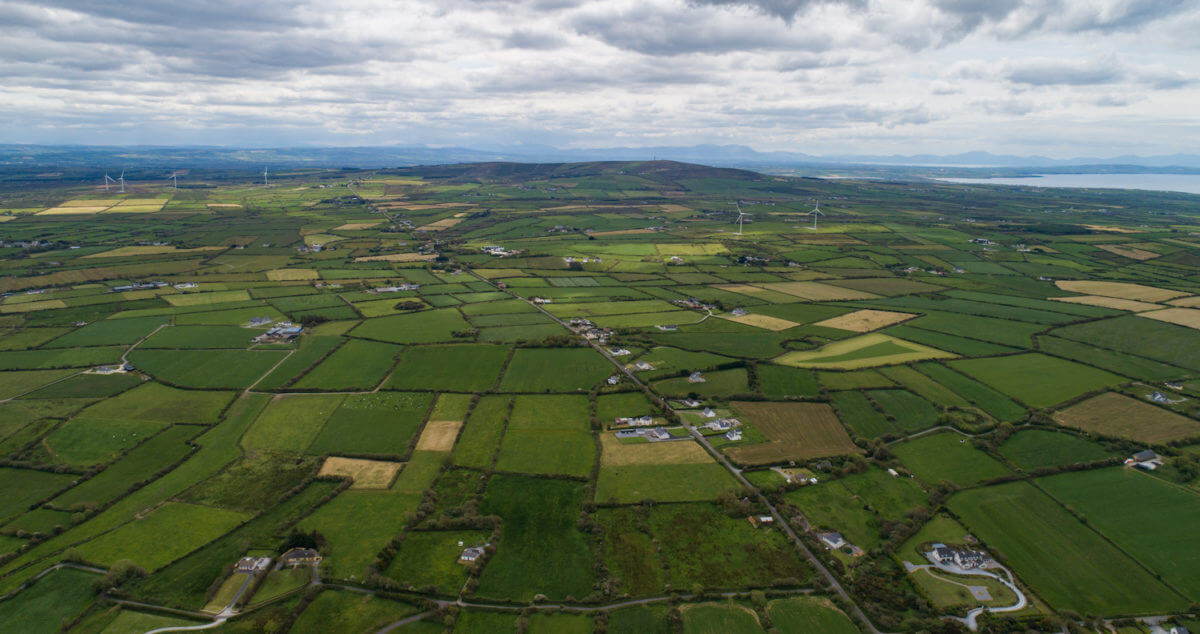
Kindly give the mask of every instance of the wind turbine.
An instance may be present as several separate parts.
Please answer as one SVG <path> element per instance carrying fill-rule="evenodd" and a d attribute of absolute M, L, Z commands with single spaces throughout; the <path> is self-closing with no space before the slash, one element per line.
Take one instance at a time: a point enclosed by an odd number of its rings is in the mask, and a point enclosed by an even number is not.
<path fill-rule="evenodd" d="M 178 191 L 178 183 L 177 178 L 178 174 L 177 170 L 173 170 L 172 174 L 168 178 L 173 179 L 173 186 L 174 190 Z"/>
<path fill-rule="evenodd" d="M 268 185 L 268 166 L 264 166 L 263 179 L 264 177 L 264 185 Z"/>
<path fill-rule="evenodd" d="M 735 201 L 735 205 L 737 206 L 738 212 L 737 222 L 739 226 L 739 231 L 738 229 L 737 235 L 743 235 L 743 218 L 749 215 L 743 212 L 740 207 L 740 202 Z"/>
<path fill-rule="evenodd" d="M 109 191 L 109 183 L 116 183 L 117 181 L 109 176 L 108 173 L 105 173 L 104 178 L 104 187 L 105 191 Z"/>
<path fill-rule="evenodd" d="M 819 210 L 819 201 L 814 204 L 814 209 L 805 215 L 811 215 L 813 218 L 813 226 L 809 229 L 813 230 L 817 230 L 817 222 L 819 216 L 824 216 L 825 214 Z"/>
<path fill-rule="evenodd" d="M 120 193 L 125 193 L 125 187 L 124 170 L 122 170 L 121 174 L 118 180 L 120 184 L 121 190 L 120 188 Z"/>

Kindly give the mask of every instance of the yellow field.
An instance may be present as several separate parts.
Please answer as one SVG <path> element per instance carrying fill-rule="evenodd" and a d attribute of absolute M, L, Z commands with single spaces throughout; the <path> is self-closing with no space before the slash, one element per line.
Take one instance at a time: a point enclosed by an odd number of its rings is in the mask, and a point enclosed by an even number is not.
<path fill-rule="evenodd" d="M 1200 435 L 1200 422 L 1125 395 L 1109 392 L 1086 400 L 1054 414 L 1054 420 L 1064 426 L 1113 437 L 1125 438 L 1146 443 L 1163 443 Z"/>
<path fill-rule="evenodd" d="M 751 313 L 741 316 L 736 316 L 729 314 L 719 315 L 721 318 L 738 323 L 774 331 L 781 331 L 801 325 L 797 323 L 783 319 L 765 315 Z"/>
<path fill-rule="evenodd" d="M 283 281 L 314 280 L 319 279 L 318 272 L 314 269 L 274 269 L 266 272 L 267 278 L 272 281 Z"/>
<path fill-rule="evenodd" d="M 1062 297 L 1051 297 L 1050 300 L 1095 306 L 1135 312 L 1159 309 L 1163 307 L 1158 304 L 1137 301 L 1133 300 L 1093 295 L 1083 295 L 1085 296 Z"/>
<path fill-rule="evenodd" d="M 147 255 L 174 254 L 195 253 L 199 252 L 224 250 L 225 247 L 215 246 L 207 246 L 183 249 L 178 249 L 172 246 L 127 246 L 116 248 L 111 250 L 84 256 L 80 259 L 95 258 L 127 257 Z"/>
<path fill-rule="evenodd" d="M 121 203 L 123 199 L 117 198 L 111 198 L 109 199 L 78 199 L 64 202 L 59 206 L 64 207 L 91 207 L 95 206 L 110 207 Z"/>
<path fill-rule="evenodd" d="M 1184 296 L 1190 293 L 1175 291 L 1133 283 L 1085 280 L 1061 280 L 1054 283 L 1057 287 L 1063 290 L 1089 295 L 1097 295 L 1150 302 L 1159 302 Z"/>
<path fill-rule="evenodd" d="M 1138 231 L 1122 227 L 1101 225 L 1087 224 L 1082 225 L 1082 226 L 1091 230 L 1125 234 L 1130 233 L 1138 233 Z"/>
<path fill-rule="evenodd" d="M 144 213 L 153 213 L 161 211 L 163 206 L 162 204 L 156 205 L 124 205 L 112 207 L 101 213 L 108 214 L 112 214 L 123 213 L 127 214 Z"/>
<path fill-rule="evenodd" d="M 347 477 L 353 480 L 352 489 L 387 489 L 395 479 L 401 468 L 401 463 L 384 461 L 349 458 L 330 456 L 323 464 L 317 476 L 336 476 Z"/>
<path fill-rule="evenodd" d="M 761 288 L 780 292 L 804 299 L 816 301 L 854 300 L 878 298 L 878 295 L 860 291 L 828 285 L 817 282 L 807 282 L 799 281 L 759 284 L 755 285 Z"/>
<path fill-rule="evenodd" d="M 723 244 L 717 243 L 705 243 L 671 244 L 657 244 L 657 249 L 660 254 L 665 256 L 676 255 L 684 256 L 691 255 L 714 255 L 728 253 L 730 252 Z"/>
<path fill-rule="evenodd" d="M 620 466 L 646 464 L 700 464 L 709 463 L 714 460 L 695 442 L 691 440 L 648 443 L 623 443 L 610 433 L 603 433 L 599 435 L 602 450 L 601 459 L 601 466 Z"/>
<path fill-rule="evenodd" d="M 744 284 L 720 284 L 718 285 L 713 285 L 714 288 L 744 295 L 772 303 L 790 303 L 794 301 L 794 297 L 786 294 L 768 290 Z"/>
<path fill-rule="evenodd" d="M 353 230 L 362 230 L 377 226 L 377 225 L 382 224 L 382 221 L 374 221 L 372 222 L 356 222 L 346 223 L 333 228 L 333 231 L 344 230 L 348 231 Z"/>
<path fill-rule="evenodd" d="M 1160 257 L 1161 254 L 1139 248 L 1116 245 L 1096 245 L 1098 248 L 1111 253 L 1136 260 L 1142 261 Z"/>
<path fill-rule="evenodd" d="M 817 322 L 814 325 L 858 332 L 868 332 L 905 321 L 917 315 L 907 313 L 866 309 Z"/>
<path fill-rule="evenodd" d="M 63 308 L 67 307 L 64 301 L 60 299 L 49 299 L 43 300 L 18 303 L 0 305 L 0 313 L 17 313 L 51 309 Z"/>
<path fill-rule="evenodd" d="M 1194 308 L 1200 308 L 1200 296 L 1191 296 L 1170 301 L 1166 303 L 1174 306 Z"/>
<path fill-rule="evenodd" d="M 324 245 L 344 240 L 347 238 L 330 234 L 318 233 L 304 235 L 304 241 L 307 247 L 317 244 Z"/>
<path fill-rule="evenodd" d="M 74 215 L 97 214 L 109 208 L 108 207 L 94 206 L 73 206 L 75 207 L 60 206 L 41 211 L 36 215 Z"/>
<path fill-rule="evenodd" d="M 166 295 L 162 298 L 173 306 L 191 306 L 242 301 L 247 301 L 251 298 L 246 290 L 235 290 L 231 291 L 223 291 Z"/>
<path fill-rule="evenodd" d="M 462 218 L 449 217 L 418 227 L 418 230 L 427 231 L 440 231 L 448 229 L 462 222 Z"/>
<path fill-rule="evenodd" d="M 413 211 L 418 211 L 434 209 L 441 209 L 459 207 L 467 207 L 474 206 L 474 203 L 470 203 L 448 202 L 449 203 L 429 204 L 416 204 L 394 203 L 391 206 Z"/>
<path fill-rule="evenodd" d="M 455 443 L 462 421 L 428 421 L 418 441 L 416 451 L 433 451 L 446 452 L 451 450 Z"/>
<path fill-rule="evenodd" d="M 215 208 L 240 208 L 244 205 L 234 203 L 207 203 L 206 207 Z"/>
<path fill-rule="evenodd" d="M 414 253 L 400 253 L 396 254 L 391 254 L 359 257 L 355 258 L 354 262 L 390 261 L 388 262 L 414 262 L 419 261 L 432 260 L 435 256 L 431 254 L 425 255 Z"/>
<path fill-rule="evenodd" d="M 879 333 L 873 333 L 831 343 L 814 350 L 792 351 L 775 358 L 774 363 L 796 367 L 836 369 L 852 369 L 904 363 L 920 360 L 942 358 L 954 358 L 958 355 Z"/>
<path fill-rule="evenodd" d="M 1168 308 L 1168 309 L 1139 313 L 1139 316 L 1179 325 L 1200 330 L 1200 309 L 1186 308 Z"/>
<path fill-rule="evenodd" d="M 693 211 L 691 208 L 677 204 L 663 204 L 658 206 L 661 211 L 668 213 L 676 213 Z"/>

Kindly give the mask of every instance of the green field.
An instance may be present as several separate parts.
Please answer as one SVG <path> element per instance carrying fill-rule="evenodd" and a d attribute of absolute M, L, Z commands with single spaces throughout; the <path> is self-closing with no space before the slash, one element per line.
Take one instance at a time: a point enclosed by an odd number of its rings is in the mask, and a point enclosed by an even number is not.
<path fill-rule="evenodd" d="M 1016 574 L 1053 608 L 1100 614 L 1152 614 L 1181 609 L 1188 601 L 1171 591 L 1131 559 L 1069 513 L 1050 498 L 1026 482 L 1015 482 L 998 486 L 966 491 L 952 497 L 948 506 L 983 543 L 1003 556 Z"/>
<path fill-rule="evenodd" d="M 1200 497 L 1193 491 L 1150 476 L 1136 470 L 1115 467 L 1042 478 L 1037 481 L 1052 497 L 1086 517 L 1088 525 L 1110 539 L 1173 587 L 1178 589 L 1193 601 L 1200 597 L 1200 533 L 1194 530 L 1200 520 Z M 1147 523 L 1143 520 L 1151 516 L 1155 521 Z"/>
<path fill-rule="evenodd" d="M 854 369 L 940 358 L 951 358 L 957 355 L 930 347 L 877 333 L 872 333 L 829 344 L 812 351 L 791 351 L 774 360 L 779 364 L 796 367 L 826 369 Z"/>
<path fill-rule="evenodd" d="M 1009 474 L 1009 470 L 1000 463 L 973 447 L 969 439 L 952 432 L 938 432 L 891 446 L 893 453 L 919 478 L 929 484 L 935 484 L 944 480 L 948 480 L 960 486 L 968 486 Z"/>
<path fill-rule="evenodd" d="M 328 418 L 307 451 L 314 454 L 337 453 L 355 455 L 379 455 L 396 456 L 405 454 L 433 399 L 430 394 L 416 393 L 392 393 L 381 392 L 370 394 L 348 394 Z"/>
<path fill-rule="evenodd" d="M 379 384 L 392 367 L 400 350 L 399 346 L 371 341 L 351 340 L 331 354 L 323 361 L 293 384 L 296 389 L 319 389 L 331 391 L 346 390 L 368 390 Z"/>
<path fill-rule="evenodd" d="M 1049 407 L 1086 393 L 1124 382 L 1122 378 L 1108 372 L 1057 358 L 1034 353 L 993 358 L 961 360 L 951 363 L 954 367 L 1019 401 L 1035 407 Z"/>
<path fill-rule="evenodd" d="M 241 440 L 242 446 L 248 449 L 263 449 L 298 452 L 303 452 L 319 434 L 326 421 L 341 404 L 345 397 L 341 395 L 286 395 L 273 398 L 270 404 Z"/>
<path fill-rule="evenodd" d="M 468 392 L 488 390 L 494 385 L 509 355 L 509 348 L 501 346 L 474 344 L 456 344 L 440 346 L 411 346 L 401 354 L 399 363 L 384 385 L 384 389 L 407 390 L 438 390 Z"/>
<path fill-rule="evenodd" d="M 376 318 L 366 320 L 351 331 L 352 336 L 393 343 L 423 343 L 451 341 L 456 331 L 468 330 L 470 326 L 456 309 L 450 308 Z"/>
<path fill-rule="evenodd" d="M 79 555 L 89 562 L 107 566 L 124 559 L 129 559 L 148 571 L 156 570 L 227 532 L 248 518 L 244 513 L 176 502 L 171 502 L 156 509 L 144 517 L 135 520 L 78 547 Z"/>
<path fill-rule="evenodd" d="M 434 588 L 442 594 L 456 594 L 468 577 L 468 566 L 459 562 L 459 556 L 465 546 L 478 546 L 486 543 L 491 534 L 483 531 L 415 531 L 407 534 L 385 574 L 404 586 L 417 589 Z"/>
<path fill-rule="evenodd" d="M 511 597 L 525 602 L 540 593 L 559 601 L 567 597 L 581 598 L 590 593 L 593 581 L 591 545 L 587 536 L 576 528 L 578 512 L 583 502 L 583 484 L 566 481 L 495 475 L 489 482 L 480 505 L 481 513 L 498 515 L 502 522 L 503 537 L 480 579 L 478 595 L 482 597 Z"/>
<path fill-rule="evenodd" d="M 514 352 L 500 385 L 500 390 L 514 392 L 561 392 L 585 390 L 598 383 L 610 374 L 614 369 L 604 358 L 592 350 L 583 348 L 558 349 L 520 348 Z"/>
<path fill-rule="evenodd" d="M 1044 430 L 1031 429 L 1018 432 L 1007 440 L 1000 448 L 1000 452 L 1011 462 L 1018 467 L 1027 471 L 1043 468 L 1098 461 L 1113 456 L 1103 446 L 1076 436 Z"/>

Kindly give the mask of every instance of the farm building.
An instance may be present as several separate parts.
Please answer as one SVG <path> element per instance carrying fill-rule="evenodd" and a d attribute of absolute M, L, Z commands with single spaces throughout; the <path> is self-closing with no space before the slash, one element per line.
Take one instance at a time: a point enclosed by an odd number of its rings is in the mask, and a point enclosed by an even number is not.
<path fill-rule="evenodd" d="M 483 547 L 475 546 L 465 548 L 460 555 L 459 560 L 461 562 L 474 562 L 484 555 L 485 551 Z"/>
<path fill-rule="evenodd" d="M 616 385 L 620 383 L 620 377 L 617 375 L 612 375 L 606 381 L 608 385 Z"/>
<path fill-rule="evenodd" d="M 280 558 L 282 565 L 293 568 L 305 565 L 315 565 L 321 563 L 322 557 L 315 549 L 297 548 L 293 548 L 283 554 Z"/>
<path fill-rule="evenodd" d="M 251 574 L 266 570 L 269 566 L 271 562 L 271 558 L 267 557 L 242 557 L 236 565 L 236 571 Z"/>
<path fill-rule="evenodd" d="M 821 533 L 818 536 L 821 542 L 831 549 L 837 549 L 847 545 L 843 537 L 839 532 L 833 531 Z"/>
<path fill-rule="evenodd" d="M 730 441 L 738 441 L 742 439 L 742 434 L 740 430 L 732 429 L 723 434 L 725 438 Z"/>
<path fill-rule="evenodd" d="M 752 516 L 748 517 L 748 521 L 753 525 L 757 527 L 759 526 L 773 524 L 775 520 L 773 516 L 769 515 L 759 515 L 757 516 Z"/>
<path fill-rule="evenodd" d="M 651 370 L 654 368 L 651 364 L 644 361 L 639 361 L 635 363 L 635 368 L 639 370 Z"/>
<path fill-rule="evenodd" d="M 715 411 L 707 407 L 702 410 L 701 415 L 707 418 L 715 418 L 717 415 Z"/>
<path fill-rule="evenodd" d="M 695 371 L 689 375 L 688 380 L 691 383 L 702 383 L 707 382 L 700 371 Z"/>

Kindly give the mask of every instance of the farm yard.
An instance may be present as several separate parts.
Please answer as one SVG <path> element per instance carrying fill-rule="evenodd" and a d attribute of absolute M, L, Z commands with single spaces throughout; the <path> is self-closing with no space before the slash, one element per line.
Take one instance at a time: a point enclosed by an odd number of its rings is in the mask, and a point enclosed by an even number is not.
<path fill-rule="evenodd" d="M 234 603 L 223 631 L 375 631 L 409 618 L 398 631 L 759 632 L 950 631 L 976 599 L 944 571 L 905 572 L 899 562 L 921 565 L 932 542 L 981 549 L 1010 571 L 1031 605 L 981 619 L 993 631 L 1060 630 L 1063 623 L 1153 615 L 1183 619 L 1200 596 L 1198 442 L 1200 438 L 1200 264 L 1184 231 L 1200 232 L 1200 211 L 1183 195 L 1009 190 L 931 182 L 902 192 L 889 182 L 799 179 L 657 161 L 623 163 L 464 165 L 373 170 L 280 169 L 268 187 L 229 171 L 195 172 L 205 186 L 177 190 L 138 180 L 124 196 L 52 179 L 21 189 L 0 181 L 0 234 L 0 448 L 0 596 L 0 614 L 19 631 L 116 632 L 195 624 Z M 1108 208 L 1103 226 L 1129 226 L 1137 238 L 1096 228 L 1070 213 L 1042 232 L 1042 208 Z M 819 196 L 827 214 L 818 232 L 797 221 Z M 982 581 L 995 608 L 1015 596 L 1000 582 Z M 237 571 L 242 558 L 271 557 L 270 571 Z M 115 606 L 94 592 L 95 583 L 140 606 Z M 731 200 L 753 215 L 738 234 Z"/>

